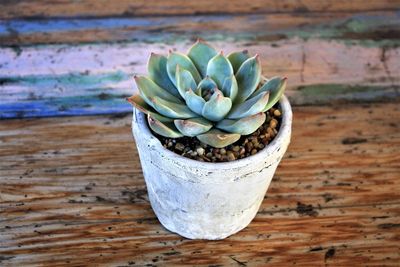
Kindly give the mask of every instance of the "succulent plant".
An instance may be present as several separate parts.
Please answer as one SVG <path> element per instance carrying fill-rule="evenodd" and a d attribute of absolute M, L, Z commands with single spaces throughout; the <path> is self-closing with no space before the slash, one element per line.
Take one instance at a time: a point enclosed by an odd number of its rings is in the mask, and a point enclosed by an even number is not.
<path fill-rule="evenodd" d="M 286 78 L 275 77 L 268 80 L 262 76 L 260 60 L 258 55 L 251 57 L 247 51 L 235 52 L 230 54 L 226 57 L 204 41 L 198 40 L 189 50 L 187 55 L 170 51 L 167 57 L 152 52 L 148 62 L 148 76 L 134 76 L 140 93 L 126 99 L 138 109 L 146 114 L 150 128 L 156 133 L 164 137 L 177 138 L 185 136 L 196 137 L 202 142 L 216 148 L 225 147 L 237 141 L 241 136 L 250 134 L 257 130 L 266 120 L 265 112 L 273 106 L 281 97 L 286 85 Z"/>

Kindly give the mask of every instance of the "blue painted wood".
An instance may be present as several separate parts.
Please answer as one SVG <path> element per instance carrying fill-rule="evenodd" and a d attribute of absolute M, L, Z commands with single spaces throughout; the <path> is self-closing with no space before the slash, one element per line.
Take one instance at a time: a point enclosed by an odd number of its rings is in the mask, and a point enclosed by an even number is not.
<path fill-rule="evenodd" d="M 132 106 L 126 102 L 125 98 L 130 95 L 121 95 L 102 94 L 98 95 L 94 95 L 71 97 L 51 99 L 46 99 L 30 101 L 23 101 L 7 103 L 0 103 L 0 119 L 20 118 L 39 117 L 65 116 L 88 115 L 108 114 L 128 112 L 132 111 Z"/>
<path fill-rule="evenodd" d="M 59 37 L 73 33 L 82 35 L 91 30 L 106 30 L 110 40 L 135 40 L 130 42 L 111 44 L 74 45 L 14 46 L 10 49 L 0 47 L 0 118 L 10 118 L 101 114 L 129 112 L 132 107 L 123 99 L 135 91 L 134 81 L 130 79 L 131 75 L 145 73 L 147 57 L 151 51 L 164 53 L 171 47 L 183 52 L 191 41 L 187 40 L 193 35 L 204 34 L 212 40 L 219 40 L 219 47 L 228 53 L 230 49 L 246 48 L 265 57 L 266 69 L 274 75 L 288 75 L 292 88 L 302 85 L 326 83 L 331 88 L 333 83 L 341 84 L 342 92 L 335 85 L 331 95 L 318 96 L 313 88 L 291 93 L 296 103 L 310 103 L 309 99 L 326 103 L 331 99 L 373 99 L 396 96 L 398 66 L 393 59 L 400 53 L 398 47 L 392 45 L 400 42 L 399 38 L 394 35 L 387 34 L 377 41 L 367 35 L 382 27 L 386 30 L 400 25 L 400 12 L 394 11 L 388 16 L 380 14 L 355 14 L 337 19 L 333 18 L 330 24 L 319 23 L 290 28 L 291 23 L 287 22 L 288 17 L 284 17 L 283 25 L 275 24 L 276 28 L 269 28 L 269 17 L 281 15 L 255 15 L 191 16 L 135 18 L 71 19 L 48 19 L 0 21 L 0 39 L 16 41 L 37 34 L 50 35 L 57 32 Z M 330 73 L 321 78 L 307 76 L 305 69 L 320 69 L 321 67 Z M 324 41 L 312 45 L 303 40 L 311 37 Z M 376 87 L 364 87 L 377 80 L 377 93 L 372 93 L 370 89 Z M 361 85 L 362 91 L 351 93 L 354 88 L 345 84 Z M 282 36 L 282 40 L 270 42 L 269 36 Z M 349 51 L 353 51 L 353 59 L 341 57 Z M 354 45 L 352 36 L 347 33 L 355 34 L 359 42 Z M 324 53 L 314 53 L 322 44 L 324 48 Z M 357 75 L 352 75 L 347 65 L 355 68 Z M 330 68 L 326 69 L 324 60 L 328 60 Z M 350 42 L 343 45 L 342 40 Z M 301 92 L 310 92 L 305 96 Z"/>
<path fill-rule="evenodd" d="M 6 44 L 35 43 L 73 43 L 77 40 L 84 42 L 136 41 L 145 42 L 173 42 L 179 40 L 186 40 L 190 38 L 201 37 L 210 40 L 277 40 L 294 37 L 307 38 L 316 37 L 321 38 L 366 39 L 370 38 L 384 40 L 388 39 L 393 42 L 396 37 L 389 33 L 397 30 L 400 24 L 400 11 L 396 11 L 358 14 L 313 14 L 312 16 L 305 14 L 290 15 L 284 14 L 222 15 L 207 15 L 185 16 L 130 18 L 72 18 L 0 20 L 0 40 Z M 47 35 L 62 34 L 47 41 Z M 93 30 L 99 31 L 103 34 L 92 34 Z M 25 36 L 30 36 L 29 40 L 25 41 Z"/>
<path fill-rule="evenodd" d="M 128 86 L 133 83 L 128 74 L 121 71 L 114 72 L 98 74 L 76 73 L 71 73 L 59 75 L 32 75 L 8 77 L 0 77 L 1 90 L 0 95 L 2 99 L 0 103 L 0 119 L 11 118 L 43 117 L 50 116 L 85 115 L 105 114 L 131 111 L 131 105 L 124 100 L 133 93 L 132 86 Z M 123 86 L 118 88 L 117 85 L 122 83 Z"/>

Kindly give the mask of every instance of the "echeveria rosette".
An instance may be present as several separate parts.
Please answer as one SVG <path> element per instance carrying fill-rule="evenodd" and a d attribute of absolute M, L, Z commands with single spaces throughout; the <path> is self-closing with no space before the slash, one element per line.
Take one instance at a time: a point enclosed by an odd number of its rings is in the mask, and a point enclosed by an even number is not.
<path fill-rule="evenodd" d="M 146 114 L 150 128 L 159 135 L 170 138 L 189 137 L 197 137 L 200 141 L 213 147 L 219 148 L 227 146 L 237 141 L 241 136 L 250 134 L 257 130 L 266 120 L 265 112 L 273 106 L 281 97 L 286 86 L 286 78 L 276 77 L 269 79 L 262 77 L 261 65 L 258 55 L 251 57 L 247 51 L 235 52 L 225 57 L 222 52 L 218 52 L 211 46 L 203 41 L 198 40 L 189 50 L 187 55 L 170 51 L 167 57 L 152 53 L 148 63 L 148 76 L 134 76 L 140 93 L 127 99 L 135 107 Z"/>

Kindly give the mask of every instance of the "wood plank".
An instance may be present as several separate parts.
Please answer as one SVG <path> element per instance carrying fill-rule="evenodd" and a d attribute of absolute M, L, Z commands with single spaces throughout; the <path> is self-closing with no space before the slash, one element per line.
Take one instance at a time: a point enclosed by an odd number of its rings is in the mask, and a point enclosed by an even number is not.
<path fill-rule="evenodd" d="M 208 242 L 187 240 L 168 232 L 159 224 L 150 207 L 135 147 L 130 131 L 130 116 L 110 116 L 9 120 L 3 121 L 0 125 L 0 264 L 6 266 L 18 266 L 26 264 L 59 266 L 98 265 L 193 265 L 206 266 L 210 265 L 257 266 L 265 264 L 310 266 L 311 264 L 336 266 L 360 264 L 396 266 L 400 259 L 399 249 L 400 189 L 400 161 L 399 102 L 382 104 L 342 105 L 327 107 L 295 107 L 292 143 L 276 174 L 256 219 L 243 231 L 223 241 Z"/>
<path fill-rule="evenodd" d="M 400 19 L 397 11 L 389 11 L 383 12 L 376 11 L 361 13 L 314 13 L 310 14 L 296 13 L 241 15 L 207 15 L 162 17 L 158 16 L 126 18 L 72 18 L 9 20 L 0 21 L 0 44 L 5 45 L 12 45 L 16 46 L 38 44 L 89 43 L 135 41 L 150 43 L 159 42 L 168 43 L 201 37 L 208 40 L 231 42 L 240 40 L 245 41 L 260 41 L 264 40 L 275 41 L 296 37 L 305 38 L 316 38 L 350 40 L 357 40 L 371 45 L 378 44 L 392 45 L 399 44 L 400 28 Z"/>
<path fill-rule="evenodd" d="M 123 98 L 132 94 L 136 89 L 131 77 L 135 74 L 145 74 L 148 55 L 152 52 L 163 53 L 170 47 L 179 51 L 186 51 L 191 42 L 177 42 L 171 45 L 138 43 L 83 45 L 75 46 L 58 45 L 35 47 L 24 47 L 17 51 L 11 48 L 0 48 L 0 83 L 1 89 L 0 118 L 30 117 L 117 113 L 130 111 L 131 107 Z M 398 60 L 400 53 L 400 47 L 375 47 L 316 39 L 304 40 L 295 38 L 276 42 L 239 42 L 227 45 L 223 42 L 212 42 L 216 47 L 223 48 L 227 53 L 234 50 L 247 49 L 253 54 L 258 53 L 261 57 L 264 73 L 268 77 L 279 75 L 289 77 L 289 87 L 287 92 L 294 104 L 323 104 L 335 101 L 373 101 L 392 100 L 400 96 L 398 90 L 400 82 L 400 64 Z"/>
<path fill-rule="evenodd" d="M 333 2 L 329 0 L 322 0 L 318 1 L 312 0 L 293 1 L 287 0 L 278 1 L 270 0 L 254 0 L 249 2 L 237 1 L 213 1 L 209 0 L 201 1 L 168 0 L 169 1 L 143 0 L 130 1 L 126 0 L 118 1 L 118 4 L 103 0 L 92 0 L 74 1 L 70 0 L 40 1 L 17 0 L 19 1 L 2 1 L 2 7 L 0 13 L 0 19 L 20 18 L 51 17 L 78 17 L 83 16 L 87 17 L 110 16 L 137 16 L 160 15 L 216 14 L 255 13 L 296 12 L 304 13 L 309 12 L 332 12 L 348 11 L 355 12 L 362 11 L 391 10 L 400 8 L 400 0 L 372 0 L 368 1 L 356 0 L 351 1 L 339 0 Z"/>

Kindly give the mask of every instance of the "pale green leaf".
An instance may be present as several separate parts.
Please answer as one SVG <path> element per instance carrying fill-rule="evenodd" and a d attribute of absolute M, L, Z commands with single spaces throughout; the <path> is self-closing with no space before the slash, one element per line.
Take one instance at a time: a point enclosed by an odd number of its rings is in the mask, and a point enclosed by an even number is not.
<path fill-rule="evenodd" d="M 238 52 L 234 52 L 228 55 L 227 57 L 229 61 L 230 61 L 234 71 L 234 73 L 236 73 L 240 67 L 246 60 L 250 58 L 249 54 L 247 50 L 245 50 Z"/>
<path fill-rule="evenodd" d="M 203 77 L 206 75 L 207 67 L 209 60 L 214 57 L 217 53 L 217 51 L 211 46 L 205 42 L 201 40 L 199 40 L 189 49 L 188 56 L 192 61 L 200 73 Z"/>
<path fill-rule="evenodd" d="M 248 135 L 256 131 L 265 121 L 266 117 L 265 113 L 261 112 L 251 116 L 245 117 L 241 119 L 237 120 L 224 119 L 217 124 L 216 127 L 227 132 L 235 133 L 243 135 Z"/>
<path fill-rule="evenodd" d="M 232 102 L 229 97 L 224 97 L 222 93 L 222 92 L 217 89 L 215 91 L 209 100 L 204 105 L 202 112 L 202 116 L 211 121 L 217 121 L 221 120 L 227 115 L 230 110 L 232 106 Z"/>
<path fill-rule="evenodd" d="M 228 59 L 222 55 L 222 52 L 215 56 L 208 62 L 207 69 L 207 75 L 213 79 L 219 88 L 223 88 L 222 87 L 224 80 L 232 75 L 233 75 L 233 69 Z"/>
<path fill-rule="evenodd" d="M 184 120 L 178 119 L 174 120 L 174 123 L 176 127 L 182 134 L 186 136 L 193 137 L 206 132 L 210 130 L 211 129 L 213 125 L 208 121 L 203 118 L 193 118 Z"/>
<path fill-rule="evenodd" d="M 262 112 L 268 102 L 268 98 L 269 98 L 268 92 L 266 92 L 258 95 L 245 101 L 245 102 L 235 105 L 227 116 L 228 119 L 238 119 L 253 115 L 257 113 Z"/>
<path fill-rule="evenodd" d="M 203 143 L 211 146 L 217 148 L 222 148 L 232 144 L 239 140 L 241 136 L 240 134 L 236 134 L 228 133 L 221 131 L 217 129 L 211 129 L 211 130 L 203 134 L 198 135 L 197 138 Z"/>
<path fill-rule="evenodd" d="M 179 98 L 180 96 L 177 90 L 177 89 L 171 81 L 168 75 L 167 70 L 167 57 L 153 53 L 152 52 L 148 62 L 148 68 L 149 78 L 162 88 L 166 90 L 170 93 Z"/>
<path fill-rule="evenodd" d="M 180 67 L 189 71 L 192 75 L 197 84 L 201 81 L 201 77 L 197 69 L 189 57 L 183 54 L 175 52 L 170 52 L 167 59 L 167 69 L 168 75 L 173 84 L 177 87 L 176 75 L 176 71 L 177 65 L 180 65 Z"/>
<path fill-rule="evenodd" d="M 178 131 L 175 126 L 173 122 L 162 122 L 156 119 L 150 115 L 147 115 L 148 123 L 150 128 L 156 133 L 162 136 L 170 138 L 176 138 L 183 137 L 183 134 Z"/>
<path fill-rule="evenodd" d="M 238 85 L 238 93 L 234 103 L 240 103 L 246 100 L 256 89 L 260 81 L 261 75 L 261 66 L 258 55 L 246 60 L 241 66 L 235 75 Z"/>

